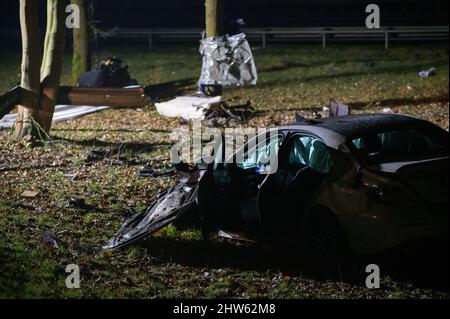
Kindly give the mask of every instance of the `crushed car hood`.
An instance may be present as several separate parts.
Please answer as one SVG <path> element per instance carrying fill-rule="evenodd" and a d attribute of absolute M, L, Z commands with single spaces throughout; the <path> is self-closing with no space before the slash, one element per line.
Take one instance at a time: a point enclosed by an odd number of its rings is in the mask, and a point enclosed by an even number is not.
<path fill-rule="evenodd" d="M 199 184 L 205 172 L 203 171 L 196 171 L 188 177 L 183 177 L 177 185 L 169 190 L 159 195 L 155 203 L 150 206 L 145 212 L 138 213 L 126 219 L 119 231 L 104 245 L 103 249 L 114 249 L 124 247 L 143 239 L 149 235 L 159 230 L 168 225 L 184 214 L 190 208 L 197 203 L 197 197 Z"/>

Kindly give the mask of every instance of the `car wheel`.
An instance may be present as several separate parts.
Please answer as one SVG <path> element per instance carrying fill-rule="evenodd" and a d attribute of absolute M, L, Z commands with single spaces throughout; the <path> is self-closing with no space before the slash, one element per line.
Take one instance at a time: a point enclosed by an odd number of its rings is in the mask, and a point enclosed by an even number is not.
<path fill-rule="evenodd" d="M 349 251 L 345 233 L 333 213 L 324 209 L 319 209 L 311 212 L 308 216 L 306 222 L 306 227 L 305 231 L 307 247 L 311 257 L 312 261 L 319 271 L 342 277 L 342 266 L 346 259 L 349 255 Z"/>

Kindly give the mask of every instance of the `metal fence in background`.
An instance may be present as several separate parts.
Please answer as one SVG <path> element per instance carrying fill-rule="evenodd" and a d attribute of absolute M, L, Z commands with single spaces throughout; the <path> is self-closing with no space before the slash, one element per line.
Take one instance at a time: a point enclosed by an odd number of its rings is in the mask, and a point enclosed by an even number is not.
<path fill-rule="evenodd" d="M 251 28 L 245 29 L 248 38 L 253 45 L 259 44 L 264 48 L 271 43 L 291 43 L 314 42 L 321 43 L 322 47 L 326 48 L 329 43 L 336 42 L 378 42 L 383 43 L 386 50 L 389 49 L 390 44 L 394 42 L 411 41 L 449 41 L 449 26 L 433 26 L 401 27 L 397 26 L 395 27 L 386 27 L 378 29 L 373 29 L 350 27 L 308 28 Z M 150 49 L 159 43 L 170 42 L 187 42 L 198 43 L 201 37 L 202 29 L 150 29 L 118 28 L 107 30 L 98 30 L 95 34 L 95 40 L 97 44 L 100 42 L 104 43 L 114 39 L 125 40 L 135 40 L 147 42 Z M 0 32 L 0 38 L 8 38 L 20 41 L 20 30 L 12 30 L 2 29 Z"/>
<path fill-rule="evenodd" d="M 385 48 L 388 49 L 391 42 L 407 41 L 420 41 L 435 40 L 444 41 L 449 39 L 449 26 L 428 26 L 426 27 L 389 27 L 377 29 L 358 28 L 352 27 L 320 28 L 250 28 L 245 31 L 250 41 L 260 43 L 264 49 L 268 43 L 285 42 L 289 43 L 298 42 L 320 42 L 323 48 L 326 48 L 329 42 L 348 41 L 359 41 L 363 42 L 376 41 L 384 43 Z M 108 30 L 101 33 L 109 35 L 105 38 L 99 37 L 99 39 L 104 40 L 113 38 L 118 39 L 146 39 L 150 49 L 158 42 L 174 42 L 181 41 L 186 42 L 197 41 L 200 39 L 201 29 L 118 29 L 116 30 Z"/>

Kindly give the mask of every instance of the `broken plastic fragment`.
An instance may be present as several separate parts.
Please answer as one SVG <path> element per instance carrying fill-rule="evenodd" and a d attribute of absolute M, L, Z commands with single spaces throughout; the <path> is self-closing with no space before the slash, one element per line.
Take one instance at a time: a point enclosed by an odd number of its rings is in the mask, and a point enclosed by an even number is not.
<path fill-rule="evenodd" d="M 422 78 L 427 78 L 435 74 L 436 72 L 436 68 L 433 67 L 428 70 L 425 70 L 420 72 L 419 75 Z"/>

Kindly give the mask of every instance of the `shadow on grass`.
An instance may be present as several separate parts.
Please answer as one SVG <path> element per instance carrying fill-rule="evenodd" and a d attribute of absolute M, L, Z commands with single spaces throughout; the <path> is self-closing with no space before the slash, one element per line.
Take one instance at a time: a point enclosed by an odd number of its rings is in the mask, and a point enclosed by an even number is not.
<path fill-rule="evenodd" d="M 162 262 L 172 262 L 191 267 L 232 268 L 249 271 L 261 271 L 276 270 L 292 276 L 304 276 L 318 280 L 340 280 L 364 286 L 366 277 L 365 269 L 367 265 L 376 263 L 380 267 L 382 279 L 388 276 L 393 279 L 411 283 L 418 287 L 448 291 L 448 255 L 446 261 L 441 259 L 439 264 L 432 262 L 442 257 L 443 252 L 439 250 L 425 251 L 415 250 L 407 252 L 396 250 L 372 256 L 353 258 L 341 266 L 341 272 L 336 264 L 336 270 L 325 269 L 320 265 L 314 263 L 310 257 L 299 248 L 286 246 L 276 246 L 269 248 L 263 248 L 259 245 L 247 247 L 243 246 L 234 246 L 227 242 L 217 241 L 193 241 L 165 238 L 152 238 L 141 243 L 151 254 Z"/>
<path fill-rule="evenodd" d="M 73 145 L 76 145 L 84 147 L 98 147 L 112 149 L 119 149 L 123 152 L 128 151 L 139 153 L 140 152 L 152 151 L 156 148 L 169 147 L 173 145 L 170 143 L 160 143 L 134 142 L 107 142 L 96 139 L 75 140 L 64 138 L 60 138 L 55 136 L 54 139 L 55 140 Z"/>
<path fill-rule="evenodd" d="M 269 73 L 282 72 L 294 69 L 301 68 L 315 68 L 324 66 L 329 65 L 338 65 L 350 63 L 364 63 L 368 67 L 374 67 L 375 63 L 384 62 L 397 62 L 402 60 L 394 60 L 372 59 L 356 59 L 352 60 L 330 60 L 320 61 L 312 63 L 300 63 L 288 61 L 283 61 L 274 64 L 267 67 L 264 67 L 259 70 L 259 73 Z"/>
<path fill-rule="evenodd" d="M 362 109 L 370 105 L 374 105 L 378 103 L 383 106 L 393 106 L 391 107 L 400 106 L 411 105 L 415 106 L 423 104 L 440 103 L 449 103 L 449 98 L 448 93 L 447 95 L 443 95 L 431 97 L 415 98 L 394 98 L 382 100 L 367 102 L 352 102 L 348 104 L 354 109 Z"/>
<path fill-rule="evenodd" d="M 319 81 L 348 78 L 359 76 L 387 75 L 392 74 L 397 75 L 402 74 L 415 73 L 423 69 L 424 67 L 423 63 L 411 63 L 413 64 L 381 67 L 366 65 L 364 70 L 356 71 L 350 71 L 333 73 L 302 77 L 270 80 L 268 81 L 261 81 L 260 87 L 267 88 L 298 83 L 303 83 Z M 446 62 L 442 61 L 437 61 L 434 64 L 435 67 L 446 65 Z"/>
<path fill-rule="evenodd" d="M 109 129 L 87 128 L 71 129 L 65 128 L 62 128 L 58 129 L 52 129 L 52 132 L 110 132 L 131 133 L 143 133 L 147 132 L 158 133 L 171 133 L 171 130 L 161 129 L 150 129 L 140 130 L 126 129 L 120 128 L 116 129 Z"/>
<path fill-rule="evenodd" d="M 145 87 L 145 91 L 146 95 L 150 97 L 154 100 L 166 99 L 185 94 L 187 90 L 190 90 L 192 86 L 196 85 L 196 79 L 192 78 L 187 78 L 189 79 L 184 79 L 162 83 Z"/>
<path fill-rule="evenodd" d="M 368 101 L 367 102 L 361 101 L 351 102 L 343 101 L 339 101 L 350 106 L 354 110 L 362 110 L 369 107 L 378 106 L 376 105 L 383 106 L 395 107 L 404 106 L 416 106 L 426 104 L 445 103 L 449 103 L 449 98 L 448 94 L 444 94 L 436 96 L 431 97 L 415 98 L 393 98 L 389 99 Z M 312 111 L 321 112 L 323 108 L 317 107 L 290 107 L 284 108 L 278 107 L 277 110 L 280 111 Z M 273 109 L 258 109 L 255 113 L 256 115 L 261 116 L 274 111 Z"/>

